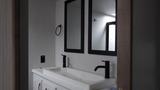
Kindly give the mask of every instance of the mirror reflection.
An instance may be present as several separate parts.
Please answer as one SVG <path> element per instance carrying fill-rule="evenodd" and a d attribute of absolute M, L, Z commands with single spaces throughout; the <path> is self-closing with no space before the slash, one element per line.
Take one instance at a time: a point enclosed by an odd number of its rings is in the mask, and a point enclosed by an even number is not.
<path fill-rule="evenodd" d="M 84 32 L 82 23 L 83 21 L 83 9 L 84 9 L 82 0 L 68 0 L 66 1 L 65 2 L 65 39 L 64 37 L 65 41 L 65 51 L 68 52 L 74 52 L 81 53 L 85 50 L 83 50 L 84 46 L 83 44 L 84 42 L 83 38 L 84 40 L 83 34 Z"/>
<path fill-rule="evenodd" d="M 116 27 L 115 22 L 109 22 L 111 23 L 107 23 L 108 39 L 109 40 L 108 43 L 108 50 L 111 51 L 116 51 Z"/>
<path fill-rule="evenodd" d="M 81 41 L 81 4 L 80 0 L 77 0 L 73 1 L 67 4 L 67 48 L 74 49 L 80 49 L 81 47 L 81 43 L 80 45 Z"/>
<path fill-rule="evenodd" d="M 97 54 L 112 55 L 116 55 L 116 22 L 116 1 L 114 0 L 89 0 L 89 53 L 92 54 Z"/>

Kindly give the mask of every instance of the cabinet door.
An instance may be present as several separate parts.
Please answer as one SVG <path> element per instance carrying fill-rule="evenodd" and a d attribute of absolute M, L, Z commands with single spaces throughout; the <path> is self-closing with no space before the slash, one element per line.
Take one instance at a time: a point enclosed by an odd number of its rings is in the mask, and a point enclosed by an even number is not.
<path fill-rule="evenodd" d="M 65 88 L 64 88 L 60 86 L 59 85 L 58 90 L 70 90 Z"/>
<path fill-rule="evenodd" d="M 39 75 L 33 74 L 33 90 L 42 90 L 42 81 L 41 77 L 37 76 Z"/>
<path fill-rule="evenodd" d="M 65 88 L 54 83 L 47 80 L 43 80 L 42 85 L 42 90 L 67 90 L 69 89 L 65 89 Z"/>
<path fill-rule="evenodd" d="M 43 80 L 42 85 L 42 90 L 58 90 L 57 84 L 56 86 L 55 84 L 50 82 L 51 81 Z"/>

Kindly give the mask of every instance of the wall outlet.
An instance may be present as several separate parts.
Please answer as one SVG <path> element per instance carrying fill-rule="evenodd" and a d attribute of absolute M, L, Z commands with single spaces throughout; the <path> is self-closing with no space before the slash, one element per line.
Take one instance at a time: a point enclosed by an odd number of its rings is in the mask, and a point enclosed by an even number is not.
<path fill-rule="evenodd" d="M 40 61 L 41 63 L 45 63 L 45 55 L 41 55 L 40 57 Z"/>

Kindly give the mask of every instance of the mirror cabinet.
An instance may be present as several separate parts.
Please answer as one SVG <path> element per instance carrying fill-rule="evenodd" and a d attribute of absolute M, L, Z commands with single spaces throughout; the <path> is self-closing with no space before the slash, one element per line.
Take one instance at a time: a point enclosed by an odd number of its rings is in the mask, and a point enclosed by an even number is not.
<path fill-rule="evenodd" d="M 84 0 L 66 0 L 65 3 L 65 18 L 64 25 L 65 23 L 64 30 L 65 28 L 64 35 L 64 51 L 67 52 L 82 53 L 84 53 Z"/>
<path fill-rule="evenodd" d="M 116 21 L 116 0 L 89 0 L 89 21 L 88 28 L 89 26 L 88 33 L 88 53 L 90 54 L 94 54 L 107 55 L 116 56 L 117 54 L 117 38 Z"/>
<path fill-rule="evenodd" d="M 116 56 L 117 54 L 117 37 L 116 18 L 116 0 L 89 0 L 89 7 L 88 28 L 88 53 L 91 54 L 107 55 Z M 64 41 L 64 50 L 65 52 L 84 53 L 84 8 L 84 0 L 66 0 L 65 3 L 65 26 Z"/>

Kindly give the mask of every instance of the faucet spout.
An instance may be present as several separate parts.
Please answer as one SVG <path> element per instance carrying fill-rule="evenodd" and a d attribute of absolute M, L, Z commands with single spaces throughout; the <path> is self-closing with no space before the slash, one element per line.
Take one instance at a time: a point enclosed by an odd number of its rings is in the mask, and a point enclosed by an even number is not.
<path fill-rule="evenodd" d="M 94 70 L 95 71 L 97 71 L 98 68 L 105 68 L 105 66 L 96 66 Z"/>
<path fill-rule="evenodd" d="M 102 65 L 96 66 L 94 70 L 97 71 L 97 69 L 102 68 L 106 69 L 105 70 L 105 78 L 110 78 L 110 62 L 108 61 L 101 61 L 106 63 L 105 64 L 104 66 Z"/>

